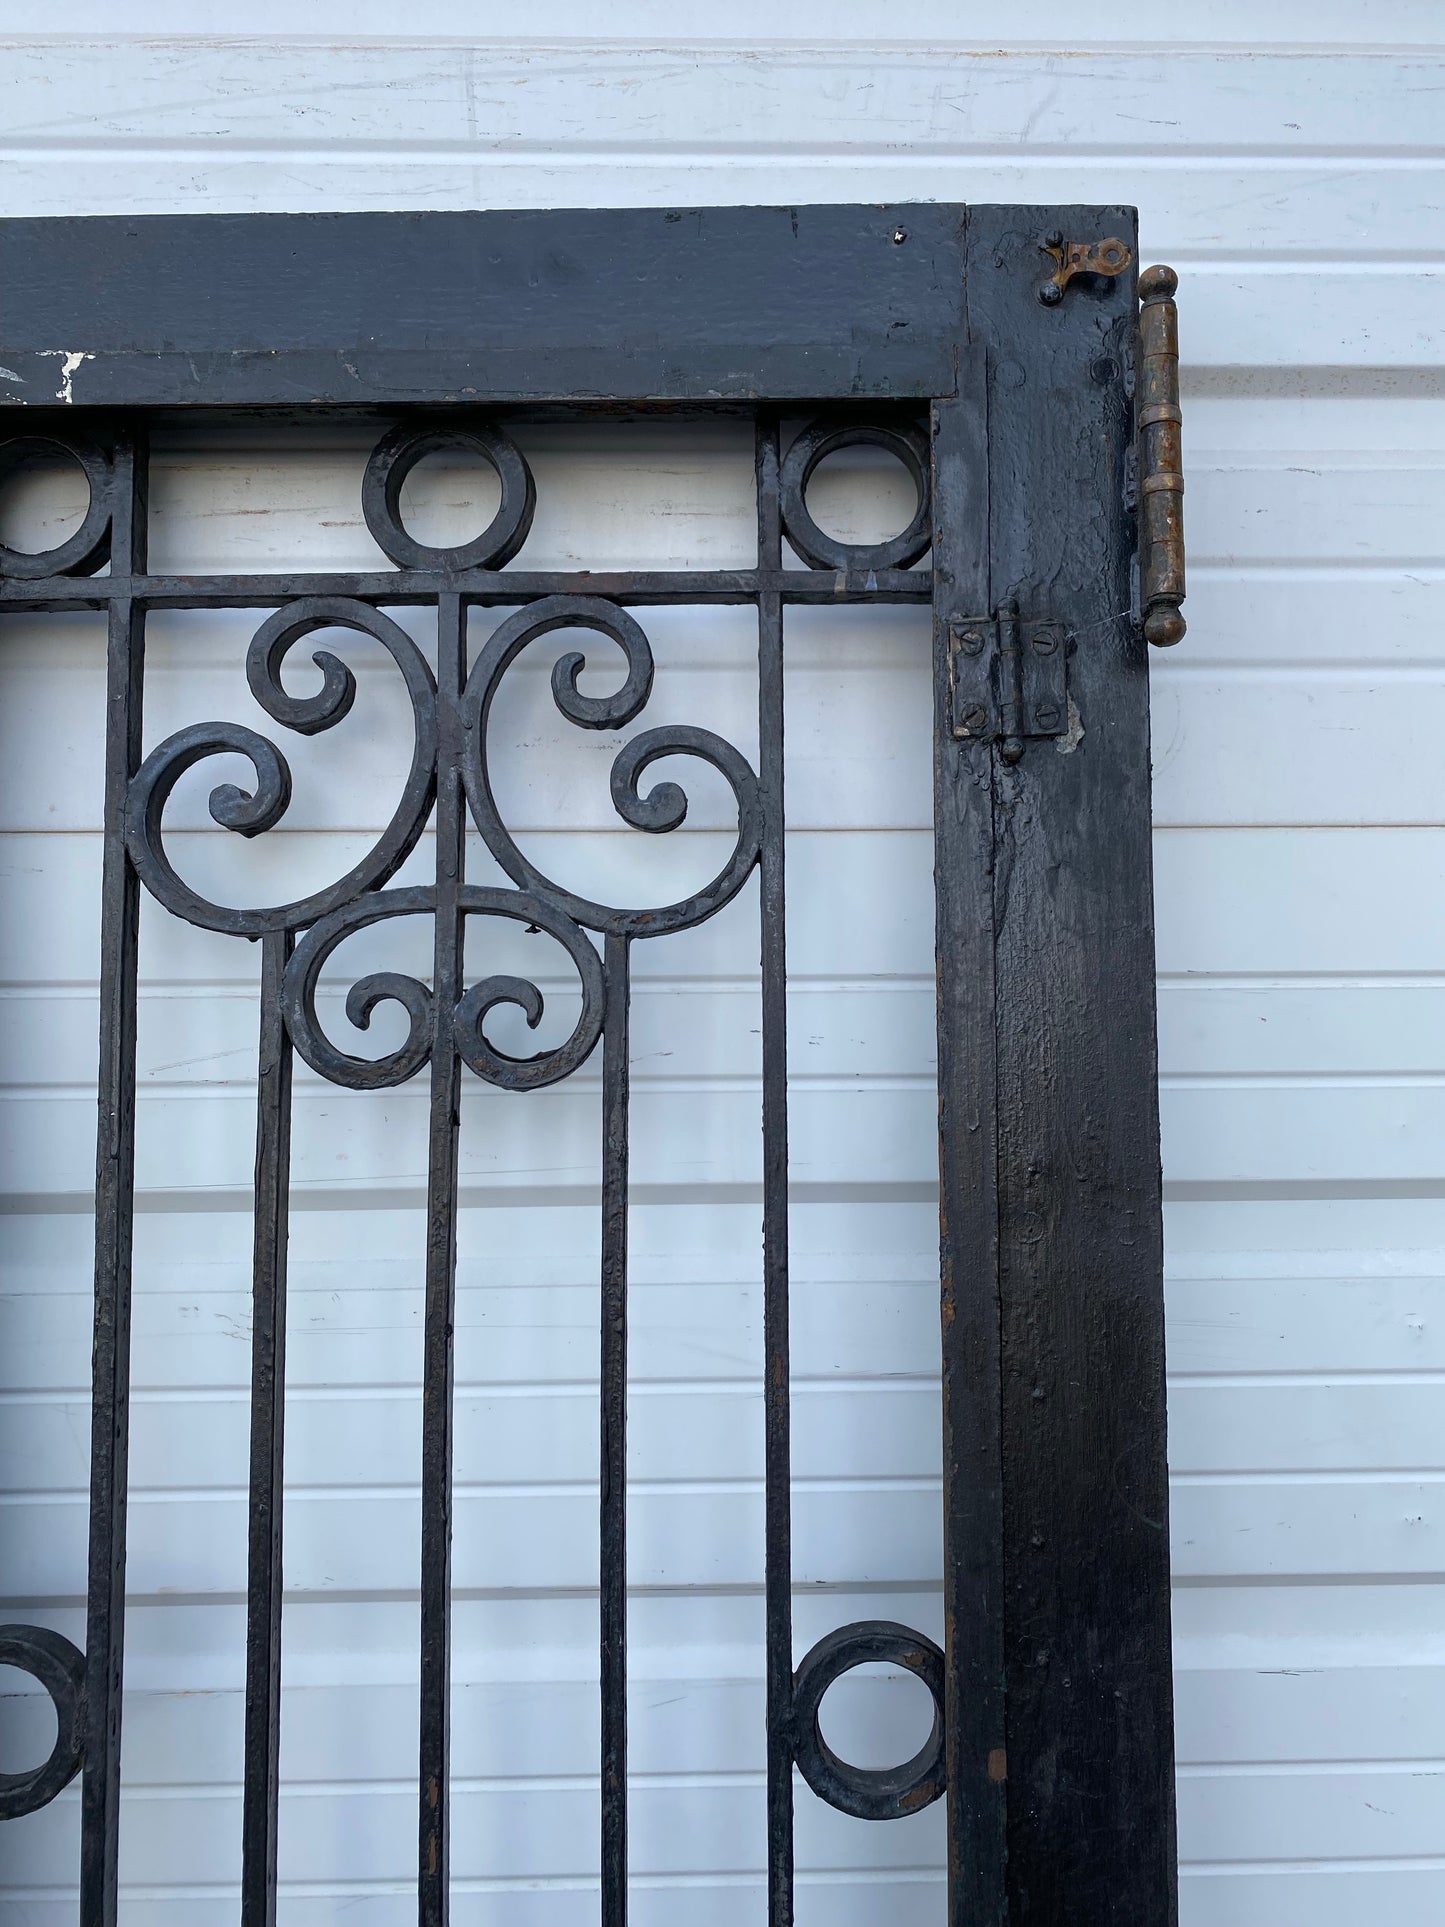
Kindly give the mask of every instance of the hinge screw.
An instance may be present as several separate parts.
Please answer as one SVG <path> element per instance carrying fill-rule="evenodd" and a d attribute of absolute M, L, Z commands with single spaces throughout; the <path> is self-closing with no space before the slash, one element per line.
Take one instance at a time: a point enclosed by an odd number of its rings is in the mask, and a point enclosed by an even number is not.
<path fill-rule="evenodd" d="M 1057 637 L 1050 630 L 1040 630 L 1035 632 L 1032 637 L 1032 646 L 1035 654 L 1047 656 L 1055 653 L 1057 646 Z"/>
<path fill-rule="evenodd" d="M 986 714 L 982 705 L 974 704 L 963 710 L 960 720 L 964 730 L 971 733 L 981 730 L 986 720 Z"/>
<path fill-rule="evenodd" d="M 1035 713 L 1035 720 L 1040 728 L 1047 731 L 1052 730 L 1057 726 L 1060 718 L 1058 708 L 1053 705 L 1046 704 L 1037 706 Z"/>
<path fill-rule="evenodd" d="M 968 630 L 963 633 L 960 639 L 960 645 L 964 652 L 970 655 L 978 655 L 983 650 L 984 642 L 982 634 L 976 630 Z"/>

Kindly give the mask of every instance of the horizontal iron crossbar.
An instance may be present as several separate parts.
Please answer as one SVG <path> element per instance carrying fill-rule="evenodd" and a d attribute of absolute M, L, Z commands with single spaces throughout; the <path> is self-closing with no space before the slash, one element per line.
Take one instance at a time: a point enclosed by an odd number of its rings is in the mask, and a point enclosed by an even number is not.
<path fill-rule="evenodd" d="M 929 604 L 933 591 L 931 574 L 912 570 L 777 570 L 610 572 L 536 572 L 510 569 L 465 571 L 446 577 L 447 588 L 474 606 L 505 606 L 557 595 L 596 596 L 627 606 L 749 604 L 770 593 L 796 605 Z M 45 612 L 104 608 L 119 597 L 146 608 L 266 608 L 297 597 L 347 595 L 379 607 L 424 606 L 436 601 L 438 574 L 419 570 L 280 574 L 68 577 L 0 582 L 0 611 Z"/>

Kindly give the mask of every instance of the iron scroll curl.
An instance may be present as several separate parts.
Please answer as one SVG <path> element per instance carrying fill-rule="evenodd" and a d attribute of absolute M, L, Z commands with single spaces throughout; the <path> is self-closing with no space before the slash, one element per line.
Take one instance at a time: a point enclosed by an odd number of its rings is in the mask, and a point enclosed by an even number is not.
<path fill-rule="evenodd" d="M 400 670 L 414 714 L 413 754 L 401 797 L 381 837 L 359 864 L 324 890 L 279 906 L 252 908 L 225 907 L 206 898 L 179 877 L 165 850 L 163 816 L 178 780 L 197 763 L 217 754 L 238 753 L 251 762 L 257 781 L 250 794 L 228 782 L 211 791 L 210 814 L 220 826 L 249 838 L 276 828 L 291 802 L 291 772 L 283 754 L 269 739 L 237 722 L 207 722 L 174 733 L 149 754 L 132 780 L 127 798 L 125 830 L 130 859 L 147 888 L 166 908 L 190 923 L 248 938 L 307 925 L 388 882 L 414 850 L 425 829 L 435 796 L 437 748 L 436 682 L 414 640 L 386 615 L 355 599 L 337 596 L 299 599 L 276 612 L 255 632 L 247 656 L 247 681 L 254 699 L 275 721 L 307 737 L 337 726 L 352 709 L 357 687 L 354 672 L 329 650 L 317 649 L 312 658 L 324 677 L 320 691 L 308 696 L 292 696 L 281 683 L 281 669 L 291 648 L 307 635 L 324 628 L 349 629 L 380 641 Z"/>
<path fill-rule="evenodd" d="M 408 1017 L 408 1034 L 400 1046 L 378 1059 L 365 1059 L 340 1050 L 325 1036 L 314 1004 L 321 971 L 340 945 L 363 928 L 388 919 L 436 912 L 436 892 L 429 886 L 380 891 L 364 896 L 318 921 L 301 940 L 287 968 L 282 989 L 282 1012 L 295 1048 L 312 1069 L 332 1083 L 356 1089 L 385 1088 L 407 1082 L 429 1059 L 436 1034 L 433 991 L 415 977 L 395 972 L 376 972 L 355 982 L 346 995 L 348 1021 L 364 1032 L 377 1005 L 389 1000 L 401 1005 Z M 571 1033 L 561 1045 L 524 1059 L 501 1051 L 486 1038 L 484 1027 L 488 1013 L 502 1003 L 518 1005 L 534 1030 L 545 1010 L 543 993 L 527 979 L 495 974 L 465 989 L 454 1010 L 454 1034 L 460 1058 L 484 1081 L 510 1091 L 533 1089 L 562 1080 L 585 1061 L 601 1034 L 605 1004 L 601 961 L 584 931 L 553 905 L 527 892 L 463 885 L 457 907 L 462 916 L 482 914 L 506 917 L 552 936 L 566 950 L 578 973 L 582 1007 Z"/>
<path fill-rule="evenodd" d="M 668 906 L 642 909 L 620 909 L 582 897 L 547 877 L 527 858 L 505 826 L 493 792 L 488 755 L 488 725 L 502 677 L 529 643 L 556 630 L 573 627 L 602 633 L 622 650 L 626 674 L 615 692 L 601 698 L 581 694 L 577 684 L 587 659 L 581 651 L 568 651 L 555 662 L 550 683 L 558 711 L 576 726 L 597 730 L 621 728 L 636 718 L 649 700 L 655 671 L 651 648 L 641 626 L 623 608 L 599 598 L 557 595 L 541 599 L 500 624 L 471 670 L 463 699 L 463 778 L 473 820 L 497 863 L 519 887 L 553 904 L 579 925 L 614 936 L 651 937 L 687 928 L 712 916 L 735 896 L 756 865 L 761 845 L 762 819 L 757 777 L 741 752 L 710 730 L 674 724 L 643 732 L 623 745 L 612 765 L 610 792 L 617 814 L 631 826 L 655 835 L 676 830 L 685 819 L 689 801 L 677 782 L 662 781 L 643 796 L 639 781 L 655 762 L 672 755 L 691 755 L 716 769 L 729 784 L 737 804 L 738 826 L 734 848 L 720 871 L 701 890 Z"/>

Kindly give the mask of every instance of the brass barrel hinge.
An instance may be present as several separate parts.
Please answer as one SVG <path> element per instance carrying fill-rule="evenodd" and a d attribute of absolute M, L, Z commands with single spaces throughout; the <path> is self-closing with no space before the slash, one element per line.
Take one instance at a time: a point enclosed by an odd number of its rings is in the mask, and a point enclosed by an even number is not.
<path fill-rule="evenodd" d="M 1185 556 L 1183 518 L 1182 419 L 1179 401 L 1178 361 L 1177 274 L 1168 266 L 1153 266 L 1140 275 L 1140 367 L 1138 389 L 1138 498 L 1143 632 L 1150 643 L 1160 646 L 1176 644 L 1187 629 L 1179 607 L 1185 595 Z"/>
<path fill-rule="evenodd" d="M 1016 764 L 1023 754 L 1025 739 L 1064 736 L 1070 731 L 1067 666 L 1070 639 L 1063 623 L 1021 618 L 1016 602 L 1008 602 L 995 616 L 959 617 L 949 622 L 949 682 L 951 731 L 956 739 L 998 742 L 1003 761 Z"/>

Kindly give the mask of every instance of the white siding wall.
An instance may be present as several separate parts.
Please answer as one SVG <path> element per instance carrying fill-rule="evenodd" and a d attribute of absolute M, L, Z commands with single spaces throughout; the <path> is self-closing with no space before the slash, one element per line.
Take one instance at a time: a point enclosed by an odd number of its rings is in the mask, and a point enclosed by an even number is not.
<path fill-rule="evenodd" d="M 1 48 L 5 214 L 897 199 L 1137 202 L 1147 257 L 1181 271 L 1189 476 L 1190 636 L 1153 664 L 1183 1912 L 1186 1927 L 1434 1927 L 1445 1917 L 1445 384 L 1441 380 L 1444 21 L 1437 6 L 621 6 L 599 21 L 577 4 L 300 9 L 12 4 Z M 789 634 L 798 1647 L 845 1618 L 939 1616 L 926 635 L 913 614 L 798 618 Z M 635 1917 L 713 1926 L 760 1918 L 760 1432 L 755 927 L 752 896 L 698 935 L 643 950 L 637 1020 L 633 1472 Z M 456 1714 L 458 1924 L 567 1927 L 595 1917 L 595 1083 L 522 1099 L 470 1093 L 460 1291 Z M 125 1871 L 133 1927 L 210 1927 L 233 1918 L 237 1866 L 254 952 L 147 917 L 144 948 Z M 290 1927 L 408 1919 L 416 1616 L 421 1100 L 413 1089 L 357 1098 L 299 1078 L 290 1384 L 282 1918 Z M 0 650 L 0 1591 L 77 1636 L 83 1587 L 102 641 L 93 620 L 14 622 Z M 572 431 L 535 434 L 537 564 L 696 563 L 746 548 L 748 450 L 731 432 L 612 431 L 604 458 Z M 364 443 L 344 432 L 256 467 L 257 451 L 175 441 L 158 465 L 157 552 L 183 566 L 376 565 L 355 504 Z M 636 892 L 702 876 L 726 818 L 700 779 L 688 830 L 639 854 L 608 825 L 607 742 L 566 738 L 533 672 L 499 722 L 512 815 L 564 874 L 604 865 Z M 938 1811 L 872 1829 L 799 1801 L 804 1920 L 921 1923 L 941 1918 Z M 406 743 L 384 671 L 336 735 L 299 754 L 289 870 L 336 875 L 404 768 Z M 703 719 L 753 749 L 747 618 L 648 619 L 661 665 L 649 722 Z M 148 743 L 186 720 L 247 717 L 243 618 L 166 618 L 154 627 Z M 0 1836 L 0 1923 L 71 1922 L 74 1794 Z M 896 1686 L 857 1680 L 837 1708 L 837 1741 L 896 1758 L 919 1708 Z M 267 850 L 180 837 L 200 875 L 262 877 Z M 5 1702 L 2 1767 L 40 1745 L 33 1700 Z"/>

